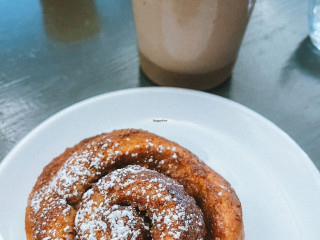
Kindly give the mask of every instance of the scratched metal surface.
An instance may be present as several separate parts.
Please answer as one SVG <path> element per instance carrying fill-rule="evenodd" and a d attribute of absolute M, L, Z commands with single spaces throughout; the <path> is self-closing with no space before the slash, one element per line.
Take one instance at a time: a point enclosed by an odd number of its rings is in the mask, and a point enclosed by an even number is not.
<path fill-rule="evenodd" d="M 1 0 L 0 6 L 0 159 L 3 159 L 16 143 L 41 122 L 60 110 L 81 100 L 100 94 L 120 89 L 153 85 L 140 73 L 136 47 L 134 28 L 130 0 L 78 0 L 76 4 L 63 0 Z M 250 22 L 232 78 L 220 87 L 210 92 L 229 98 L 247 106 L 271 120 L 286 132 L 299 144 L 320 169 L 320 57 L 313 50 L 307 37 L 307 1 L 295 0 L 258 0 L 257 4 Z"/>

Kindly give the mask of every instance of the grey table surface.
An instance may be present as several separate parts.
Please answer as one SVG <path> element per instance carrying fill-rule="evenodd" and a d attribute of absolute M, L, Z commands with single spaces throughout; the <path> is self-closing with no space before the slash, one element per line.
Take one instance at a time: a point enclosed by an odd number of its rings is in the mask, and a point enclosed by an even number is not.
<path fill-rule="evenodd" d="M 130 0 L 79 0 L 75 1 L 55 0 L 2 0 L 0 4 L 0 159 L 3 159 L 16 144 L 37 125 L 55 113 L 81 100 L 100 94 L 121 89 L 150 86 L 154 85 L 139 71 L 139 60 L 137 55 L 134 25 Z M 233 74 L 232 78 L 219 87 L 208 92 L 234 100 L 254 110 L 272 121 L 292 137 L 310 157 L 320 170 L 320 57 L 311 45 L 308 38 L 307 9 L 307 1 L 295 0 L 258 0 L 248 27 Z"/>

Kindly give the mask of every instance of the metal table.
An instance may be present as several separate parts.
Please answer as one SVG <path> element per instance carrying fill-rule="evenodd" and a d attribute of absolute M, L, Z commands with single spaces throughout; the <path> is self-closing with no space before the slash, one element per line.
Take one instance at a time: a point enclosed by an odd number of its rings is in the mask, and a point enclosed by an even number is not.
<path fill-rule="evenodd" d="M 100 94 L 120 89 L 149 86 L 154 85 L 140 73 L 137 53 L 134 26 L 130 0 L 79 0 L 75 1 L 55 0 L 43 0 L 39 1 L 27 0 L 3 0 L 0 8 L 0 159 L 3 159 L 16 143 L 41 122 L 60 110 L 81 100 Z M 318 168 L 320 168 L 320 57 L 313 48 L 308 38 L 307 15 L 307 2 L 299 0 L 258 0 L 245 36 L 232 78 L 221 86 L 210 92 L 233 100 L 247 106 L 271 120 L 291 136 L 311 158 Z"/>

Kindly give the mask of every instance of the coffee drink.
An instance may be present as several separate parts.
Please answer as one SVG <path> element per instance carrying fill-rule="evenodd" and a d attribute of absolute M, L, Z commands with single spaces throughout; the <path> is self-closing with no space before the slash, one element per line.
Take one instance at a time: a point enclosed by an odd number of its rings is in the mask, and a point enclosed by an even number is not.
<path fill-rule="evenodd" d="M 151 80 L 160 85 L 184 87 L 205 90 L 216 86 L 220 84 L 230 76 L 234 64 L 236 60 L 239 48 L 254 4 L 254 0 L 132 0 L 135 20 L 139 54 L 141 67 L 143 71 Z"/>

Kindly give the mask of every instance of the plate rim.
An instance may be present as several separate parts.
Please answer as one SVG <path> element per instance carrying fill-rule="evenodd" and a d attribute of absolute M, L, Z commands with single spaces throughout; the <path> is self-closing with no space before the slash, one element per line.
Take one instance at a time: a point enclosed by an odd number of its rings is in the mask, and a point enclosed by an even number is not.
<path fill-rule="evenodd" d="M 151 91 L 161 93 L 166 93 L 170 92 L 194 95 L 197 97 L 204 97 L 236 108 L 240 110 L 240 111 L 261 122 L 268 127 L 272 128 L 276 133 L 282 137 L 297 150 L 297 152 L 304 161 L 307 168 L 311 171 L 320 188 L 320 172 L 314 163 L 303 149 L 297 144 L 295 140 L 291 138 L 288 134 L 273 122 L 254 110 L 235 101 L 218 95 L 206 92 L 196 90 L 179 88 L 175 87 L 137 87 L 135 88 L 131 88 L 118 90 L 110 92 L 104 93 L 84 99 L 80 101 L 70 105 L 60 110 L 41 122 L 23 137 L 9 152 L 4 158 L 0 164 L 0 176 L 4 172 L 6 167 L 14 156 L 24 144 L 26 142 L 40 131 L 52 122 L 69 112 L 73 111 L 83 106 L 100 100 L 114 97 L 118 95 L 137 93 L 142 91 Z"/>

